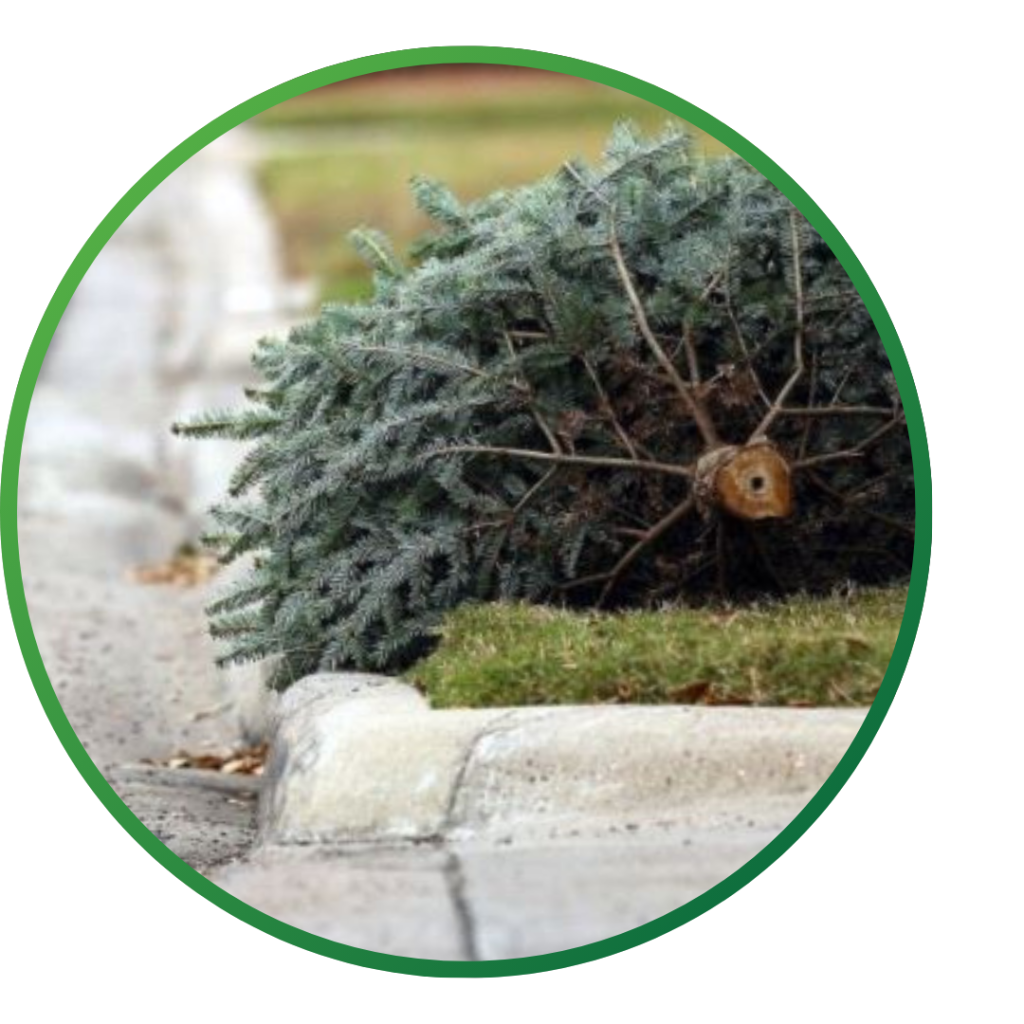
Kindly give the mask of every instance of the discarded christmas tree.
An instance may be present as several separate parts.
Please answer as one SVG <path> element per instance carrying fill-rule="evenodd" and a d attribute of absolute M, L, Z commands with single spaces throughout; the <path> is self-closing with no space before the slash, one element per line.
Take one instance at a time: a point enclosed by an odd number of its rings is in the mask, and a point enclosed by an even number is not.
<path fill-rule="evenodd" d="M 888 360 L 865 305 L 829 247 L 777 188 L 739 159 L 698 161 L 677 132 L 650 142 L 623 126 L 613 135 L 601 168 L 569 163 L 549 179 L 463 207 L 439 184 L 415 181 L 414 197 L 436 226 L 405 266 L 379 233 L 359 231 L 353 241 L 375 270 L 375 296 L 366 304 L 332 307 L 282 341 L 261 341 L 254 362 L 266 383 L 240 412 L 203 415 L 177 431 L 255 441 L 231 481 L 231 498 L 214 512 L 223 532 L 209 539 L 227 561 L 255 553 L 247 579 L 211 606 L 213 634 L 230 642 L 227 659 L 276 657 L 274 683 L 281 687 L 310 672 L 345 667 L 398 670 L 426 651 L 445 611 L 465 601 L 509 599 L 611 607 L 827 589 L 849 580 L 875 584 L 907 576 L 913 552 L 914 484 L 906 423 Z"/>

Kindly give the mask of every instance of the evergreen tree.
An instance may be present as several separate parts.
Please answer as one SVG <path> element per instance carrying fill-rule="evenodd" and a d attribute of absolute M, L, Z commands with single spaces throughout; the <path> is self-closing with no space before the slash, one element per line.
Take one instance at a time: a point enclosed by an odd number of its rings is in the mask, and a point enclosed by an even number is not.
<path fill-rule="evenodd" d="M 264 382 L 241 410 L 201 415 L 176 431 L 253 441 L 230 483 L 230 498 L 213 511 L 220 532 L 210 539 L 226 561 L 254 552 L 249 576 L 211 605 L 212 632 L 230 643 L 226 660 L 275 656 L 275 685 L 281 687 L 310 672 L 346 667 L 399 671 L 427 649 L 445 610 L 467 600 L 512 599 L 610 607 L 830 588 L 847 579 L 877 584 L 907 574 L 913 551 L 914 483 L 905 418 L 886 354 L 863 302 L 828 246 L 781 192 L 739 158 L 701 161 L 677 131 L 649 141 L 620 125 L 599 168 L 572 162 L 547 179 L 464 206 L 437 182 L 414 180 L 412 194 L 435 225 L 404 263 L 379 232 L 359 230 L 352 241 L 375 271 L 375 296 L 364 304 L 326 307 L 317 319 L 257 348 L 254 362 Z"/>

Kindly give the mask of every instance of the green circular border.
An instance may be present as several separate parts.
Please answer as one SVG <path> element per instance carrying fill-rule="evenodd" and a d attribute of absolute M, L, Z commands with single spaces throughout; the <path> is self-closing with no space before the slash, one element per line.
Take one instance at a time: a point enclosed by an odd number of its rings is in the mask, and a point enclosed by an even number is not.
<path fill-rule="evenodd" d="M 408 49 L 373 55 L 322 68 L 267 90 L 220 115 L 174 148 L 135 183 L 105 216 L 74 259 L 50 301 L 34 337 L 18 382 L 6 437 L 0 485 L 0 542 L 12 618 L 27 666 L 45 712 L 77 769 L 111 814 L 146 851 L 192 889 L 226 911 L 273 936 L 323 956 L 375 969 L 419 976 L 460 977 L 510 976 L 563 968 L 607 956 L 655 938 L 703 914 L 753 880 L 793 844 L 823 812 L 849 778 L 875 736 L 894 697 L 909 658 L 923 608 L 931 548 L 932 510 L 931 470 L 920 403 L 909 365 L 891 320 L 868 274 L 836 228 L 804 190 L 761 150 L 705 111 L 658 87 L 612 69 L 578 59 L 531 50 L 488 46 L 454 46 Z M 795 204 L 832 248 L 863 298 L 883 339 L 905 409 L 912 450 L 916 496 L 916 538 L 909 593 L 902 625 L 881 688 L 853 742 L 831 775 L 793 821 L 771 842 L 731 876 L 673 912 L 617 936 L 564 951 L 515 959 L 479 961 L 424 960 L 374 952 L 328 940 L 279 921 L 230 895 L 177 857 L 141 823 L 105 780 L 72 729 L 49 680 L 31 626 L 22 579 L 17 529 L 17 498 L 20 458 L 30 402 L 49 342 L 71 298 L 93 260 L 133 209 L 172 171 L 219 136 L 271 106 L 318 87 L 378 71 L 443 63 L 484 63 L 512 65 L 559 72 L 606 84 L 658 105 L 719 139 L 764 174 Z"/>

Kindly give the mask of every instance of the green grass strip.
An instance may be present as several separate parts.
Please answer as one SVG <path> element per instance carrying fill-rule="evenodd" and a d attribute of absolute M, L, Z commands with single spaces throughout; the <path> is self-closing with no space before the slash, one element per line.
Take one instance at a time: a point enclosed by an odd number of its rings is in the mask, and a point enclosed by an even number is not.
<path fill-rule="evenodd" d="M 682 608 L 614 614 L 584 613 L 524 605 L 464 605 L 447 618 L 438 650 L 407 672 L 407 678 L 425 692 L 434 707 L 467 707 L 609 703 L 688 703 L 769 706 L 866 706 L 874 699 L 891 657 L 907 600 L 907 588 L 893 588 L 818 599 L 804 597 L 749 607 Z"/>

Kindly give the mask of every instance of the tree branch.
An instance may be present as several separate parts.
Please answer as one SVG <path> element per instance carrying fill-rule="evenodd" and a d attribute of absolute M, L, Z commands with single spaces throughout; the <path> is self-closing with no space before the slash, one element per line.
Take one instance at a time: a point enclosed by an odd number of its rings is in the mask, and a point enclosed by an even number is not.
<path fill-rule="evenodd" d="M 796 210 L 791 208 L 790 215 L 791 236 L 793 248 L 793 265 L 796 324 L 793 343 L 794 370 L 750 438 L 748 443 L 765 436 L 779 414 L 791 392 L 804 373 L 804 359 L 803 350 L 805 319 L 800 243 Z"/>
<path fill-rule="evenodd" d="M 856 500 L 856 493 L 843 493 L 832 487 L 816 473 L 810 472 L 808 476 L 812 483 L 820 490 L 846 509 L 859 504 Z M 872 509 L 861 506 L 858 512 L 893 529 L 905 533 L 911 537 L 915 537 L 915 527 L 889 516 L 877 512 Z"/>
<path fill-rule="evenodd" d="M 534 398 L 534 391 L 529 382 L 524 380 L 521 385 L 530 398 L 529 403 L 531 414 L 550 445 L 553 452 L 562 454 L 563 448 L 555 434 L 541 414 Z M 506 331 L 504 335 L 504 339 L 514 360 L 519 357 L 510 333 Z"/>
<path fill-rule="evenodd" d="M 780 408 L 777 412 L 778 416 L 813 417 L 840 416 L 846 415 L 855 416 L 870 416 L 891 417 L 894 411 L 892 407 L 860 405 L 856 406 L 830 405 L 826 406 L 794 407 Z"/>
<path fill-rule="evenodd" d="M 650 528 L 616 564 L 611 571 L 598 599 L 598 606 L 603 605 L 623 574 L 649 546 L 654 543 L 695 508 L 696 500 L 694 495 L 690 495 Z"/>
<path fill-rule="evenodd" d="M 676 389 L 694 420 L 706 445 L 710 448 L 719 447 L 720 441 L 714 423 L 704 407 L 695 397 L 687 384 L 682 378 L 658 341 L 649 324 L 643 306 L 625 262 L 614 225 L 612 220 L 610 245 L 616 267 L 642 336 L 658 362 Z"/>
<path fill-rule="evenodd" d="M 792 471 L 803 470 L 836 461 L 859 457 L 872 445 L 897 426 L 905 423 L 905 416 L 900 414 L 878 429 L 859 443 L 851 447 L 840 451 L 818 455 L 795 461 L 791 466 Z"/>
<path fill-rule="evenodd" d="M 451 369 L 460 371 L 479 378 L 488 379 L 491 375 L 479 368 L 415 349 L 400 349 L 387 346 L 379 346 L 341 342 L 345 349 L 358 352 L 383 354 L 434 363 Z"/>
<path fill-rule="evenodd" d="M 700 385 L 701 381 L 700 373 L 693 338 L 693 329 L 692 324 L 688 322 L 684 328 L 682 340 L 686 355 L 691 385 L 695 387 Z"/>
<path fill-rule="evenodd" d="M 725 277 L 725 297 L 726 309 L 734 330 L 736 338 L 745 361 L 754 381 L 759 395 L 765 405 L 769 408 L 772 404 L 765 391 L 753 363 L 753 357 L 746 342 L 733 305 L 728 272 Z"/>
<path fill-rule="evenodd" d="M 638 460 L 639 456 L 633 443 L 617 418 L 610 400 L 601 383 L 594 368 L 586 357 L 582 357 L 582 361 L 597 392 L 602 410 L 609 418 L 620 441 L 629 453 L 633 460 Z"/>
<path fill-rule="evenodd" d="M 471 524 L 471 529 L 479 529 L 498 528 L 503 535 L 500 543 L 494 551 L 494 555 L 488 562 L 487 573 L 491 572 L 519 514 L 525 509 L 530 502 L 559 471 L 559 467 L 556 465 L 547 470 L 527 491 L 510 511 L 505 519 L 497 522 L 486 522 Z"/>
<path fill-rule="evenodd" d="M 818 350 L 812 353 L 811 363 L 810 382 L 809 380 L 807 411 L 816 408 L 819 362 Z M 814 419 L 810 417 L 805 421 L 799 446 L 798 459 L 806 457 L 807 450 L 814 424 Z"/>
<path fill-rule="evenodd" d="M 533 498 L 558 472 L 558 466 L 553 466 L 543 474 L 544 475 L 537 480 L 511 510 L 509 524 L 510 525 L 518 515 L 529 503 Z"/>
<path fill-rule="evenodd" d="M 599 468 L 620 468 L 688 478 L 694 476 L 692 467 L 647 460 L 634 460 L 597 456 L 579 456 L 553 452 L 540 452 L 535 450 L 474 445 L 457 445 L 441 448 L 425 453 L 425 457 L 431 458 L 451 454 L 477 454 L 501 456 L 552 463 L 558 465 L 575 465 Z"/>

